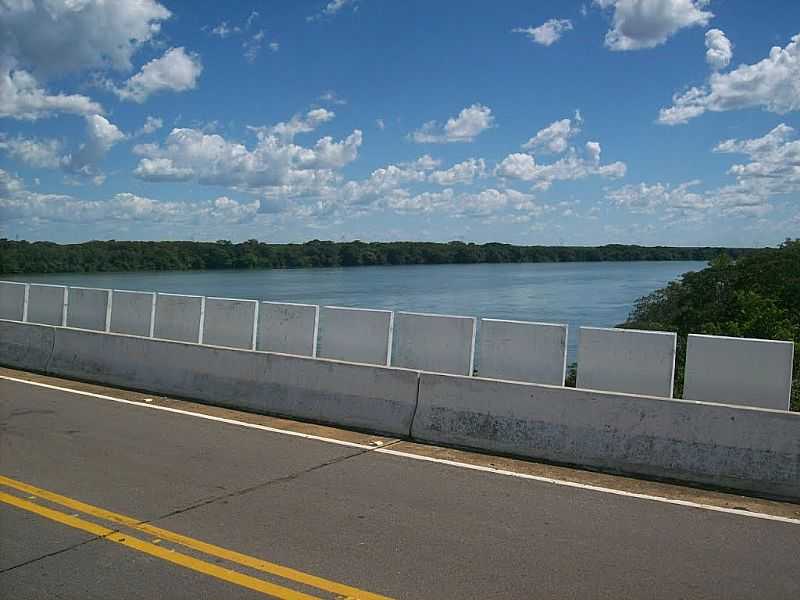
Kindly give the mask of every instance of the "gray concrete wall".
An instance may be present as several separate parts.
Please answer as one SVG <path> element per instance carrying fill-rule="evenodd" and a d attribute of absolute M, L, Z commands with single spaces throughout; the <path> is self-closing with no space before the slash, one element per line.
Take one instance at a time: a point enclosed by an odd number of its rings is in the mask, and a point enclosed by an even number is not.
<path fill-rule="evenodd" d="M 158 293 L 156 300 L 155 319 L 154 323 L 153 336 L 160 339 L 198 343 L 200 342 L 204 299 L 200 296 L 194 296 Z"/>
<path fill-rule="evenodd" d="M 436 372 L 468 375 L 472 374 L 476 324 L 476 318 L 468 317 L 402 312 L 396 312 L 395 317 L 391 365 Z"/>
<path fill-rule="evenodd" d="M 675 333 L 603 328 L 581 327 L 579 332 L 577 387 L 589 389 L 666 397 L 672 397 L 676 345 L 677 337 Z"/>
<path fill-rule="evenodd" d="M 70 287 L 68 295 L 67 319 L 66 326 L 101 331 L 106 331 L 111 299 L 111 290 L 105 289 Z"/>
<path fill-rule="evenodd" d="M 256 319 L 258 307 L 258 300 L 242 300 L 207 297 L 205 303 L 205 311 L 202 343 L 212 345 L 246 349 L 253 349 Z"/>
<path fill-rule="evenodd" d="M 794 343 L 790 342 L 689 334 L 688 338 L 685 375 L 684 398 L 688 400 L 701 400 L 789 411 L 792 379 Z"/>
<path fill-rule="evenodd" d="M 63 286 L 57 286 L 42 284 L 30 284 L 28 302 L 27 321 L 33 323 L 55 325 L 63 325 L 67 300 L 67 288 Z"/>
<path fill-rule="evenodd" d="M 388 364 L 393 315 L 391 311 L 326 306 L 320 309 L 317 353 L 319 357 L 363 363 L 383 365 Z"/>
<path fill-rule="evenodd" d="M 567 325 L 488 319 L 481 319 L 476 358 L 478 376 L 483 377 L 563 386 L 566 366 Z"/>
<path fill-rule="evenodd" d="M 22 283 L 0 281 L 0 319 L 5 319 L 23 321 L 25 317 L 25 306 L 26 284 Z"/>
<path fill-rule="evenodd" d="M 411 435 L 422 441 L 591 467 L 610 471 L 672 479 L 800 499 L 800 414 L 712 404 L 654 398 L 541 385 L 422 373 L 418 404 Z"/>
<path fill-rule="evenodd" d="M 259 313 L 256 350 L 260 350 L 305 356 L 315 356 L 319 307 L 315 305 L 267 302 L 260 302 Z"/>
<path fill-rule="evenodd" d="M 205 401 L 218 405 L 261 413 L 279 415 L 394 435 L 408 435 L 416 400 L 418 374 L 412 371 L 270 353 L 248 351 L 73 329 L 0 321 L 0 365 L 46 372 L 50 374 Z"/>
<path fill-rule="evenodd" d="M 112 296 L 112 303 L 110 331 L 117 333 L 142 336 L 150 336 L 152 332 L 152 321 L 154 313 L 156 294 L 151 292 L 144 292 L 121 290 L 114 290 Z"/>

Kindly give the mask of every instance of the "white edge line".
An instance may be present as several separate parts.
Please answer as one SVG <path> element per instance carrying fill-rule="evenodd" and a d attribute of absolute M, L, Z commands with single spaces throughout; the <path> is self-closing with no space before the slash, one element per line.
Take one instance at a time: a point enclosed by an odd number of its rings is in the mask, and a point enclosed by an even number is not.
<path fill-rule="evenodd" d="M 370 450 L 377 453 L 500 475 L 535 481 L 555 485 L 675 505 L 786 523 L 800 525 L 800 519 L 698 503 L 689 501 L 632 492 L 616 489 L 512 471 L 485 466 L 438 458 L 320 436 L 287 430 L 165 406 L 149 404 L 110 396 L 2 375 L 0 379 L 115 402 L 145 408 L 189 416 L 238 426 L 344 446 Z"/>

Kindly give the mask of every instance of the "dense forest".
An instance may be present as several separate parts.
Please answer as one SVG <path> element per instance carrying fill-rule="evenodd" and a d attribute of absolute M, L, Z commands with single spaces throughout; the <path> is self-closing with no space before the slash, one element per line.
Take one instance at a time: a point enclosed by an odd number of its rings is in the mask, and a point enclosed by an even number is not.
<path fill-rule="evenodd" d="M 676 397 L 681 397 L 683 389 L 683 373 L 687 334 L 692 333 L 795 341 L 792 401 L 792 409 L 800 412 L 800 353 L 796 350 L 800 342 L 800 240 L 786 240 L 778 249 L 764 249 L 752 252 L 735 261 L 724 255 L 717 258 L 704 270 L 685 274 L 681 279 L 638 300 L 628 320 L 621 327 L 678 332 L 678 359 L 676 367 Z"/>
<path fill-rule="evenodd" d="M 272 244 L 251 240 L 236 244 L 223 240 L 215 242 L 191 242 L 185 241 L 151 242 L 96 241 L 64 245 L 47 242 L 31 242 L 0 239 L 0 274 L 218 269 L 254 269 L 328 267 L 369 265 L 396 265 L 482 263 L 567 262 L 579 261 L 710 260 L 723 253 L 734 259 L 751 250 L 704 247 L 647 247 L 632 245 L 609 245 L 597 247 L 571 246 L 521 246 L 497 243 L 478 244 L 459 242 L 438 243 L 418 242 L 336 242 L 315 240 L 301 244 Z"/>

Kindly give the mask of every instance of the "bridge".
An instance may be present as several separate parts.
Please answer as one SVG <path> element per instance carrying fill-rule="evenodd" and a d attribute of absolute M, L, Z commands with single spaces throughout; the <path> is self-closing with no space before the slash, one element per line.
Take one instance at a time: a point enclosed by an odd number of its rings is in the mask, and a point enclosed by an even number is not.
<path fill-rule="evenodd" d="M 0 449 L 0 588 L 10 597 L 242 597 L 317 598 L 612 597 L 798 597 L 800 581 L 794 562 L 800 548 L 800 415 L 786 411 L 783 385 L 755 377 L 728 402 L 672 399 L 663 374 L 674 370 L 674 334 L 588 329 L 580 333 L 578 389 L 563 386 L 564 337 L 557 325 L 479 321 L 469 318 L 265 303 L 36 285 L 0 284 Z M 741 356 L 784 375 L 791 344 L 699 338 L 686 361 L 703 359 L 747 371 Z M 694 368 L 696 394 L 722 394 L 718 381 Z M 626 356 L 649 368 L 639 372 L 619 368 L 614 378 L 599 370 Z M 561 368 L 561 382 L 536 382 Z M 290 352 L 265 346 L 303 342 Z M 136 323 L 140 332 L 118 332 Z"/>

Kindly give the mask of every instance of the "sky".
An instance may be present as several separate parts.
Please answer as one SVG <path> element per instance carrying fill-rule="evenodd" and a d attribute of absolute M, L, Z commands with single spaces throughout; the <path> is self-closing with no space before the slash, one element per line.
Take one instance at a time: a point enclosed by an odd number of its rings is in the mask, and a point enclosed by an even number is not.
<path fill-rule="evenodd" d="M 315 239 L 380 241 L 413 240 L 592 245 L 611 243 L 750 246 L 773 245 L 800 234 L 800 6 L 795 0 L 595 0 L 576 1 L 282 0 L 205 3 L 162 0 L 0 0 L 0 238 L 59 241 L 164 239 L 299 242 Z"/>

